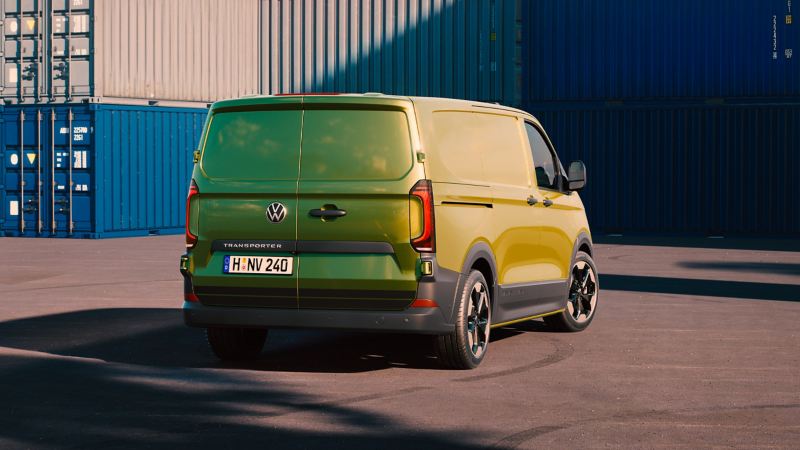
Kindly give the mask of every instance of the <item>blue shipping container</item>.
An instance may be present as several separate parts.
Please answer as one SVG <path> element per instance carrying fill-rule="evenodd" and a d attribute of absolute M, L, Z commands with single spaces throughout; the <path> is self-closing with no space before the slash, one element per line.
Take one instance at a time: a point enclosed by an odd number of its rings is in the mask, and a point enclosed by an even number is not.
<path fill-rule="evenodd" d="M 192 170 L 192 152 L 196 149 L 207 113 L 206 109 L 102 104 L 60 104 L 52 105 L 6 106 L 0 116 L 0 157 L 3 162 L 0 168 L 0 201 L 3 205 L 0 214 L 0 233 L 9 236 L 98 238 L 183 232 L 185 217 L 185 198 Z"/>
<path fill-rule="evenodd" d="M 613 232 L 691 233 L 713 235 L 800 235 L 800 190 L 796 181 L 800 168 L 800 104 L 656 105 L 643 103 L 639 105 L 599 106 L 594 108 L 576 109 L 568 105 L 547 104 L 530 106 L 525 108 L 539 118 L 550 135 L 562 161 L 583 160 L 587 165 L 589 181 L 582 195 L 593 231 Z"/>
<path fill-rule="evenodd" d="M 686 0 L 654 1 L 539 0 L 522 2 L 523 69 L 522 104 L 549 101 L 582 101 L 612 99 L 652 99 L 740 97 L 800 97 L 800 56 L 793 53 L 800 48 L 800 21 L 793 17 L 791 0 L 747 0 L 709 1 Z"/>
<path fill-rule="evenodd" d="M 262 92 L 269 94 L 285 92 L 382 92 L 387 94 L 437 96 L 519 104 L 517 85 L 521 69 L 516 49 L 518 44 L 518 0 L 404 0 L 294 1 L 264 0 L 262 15 Z"/>

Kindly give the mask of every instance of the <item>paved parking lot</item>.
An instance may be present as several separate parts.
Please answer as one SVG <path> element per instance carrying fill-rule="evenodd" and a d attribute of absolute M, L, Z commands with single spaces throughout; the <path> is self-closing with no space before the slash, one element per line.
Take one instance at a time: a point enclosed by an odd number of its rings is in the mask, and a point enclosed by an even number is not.
<path fill-rule="evenodd" d="M 800 254 L 779 242 L 731 242 L 712 240 L 636 242 L 625 238 L 608 238 L 596 248 L 602 292 L 597 317 L 588 331 L 578 334 L 550 333 L 538 321 L 495 330 L 487 359 L 479 369 L 467 372 L 439 370 L 424 338 L 406 336 L 282 330 L 272 332 L 261 361 L 236 365 L 218 363 L 204 345 L 202 332 L 183 327 L 180 311 L 181 283 L 177 267 L 183 236 L 94 241 L 0 238 L 0 448 L 65 447 L 126 447 L 413 448 L 581 448 L 612 447 L 655 448 L 742 447 L 797 448 L 800 435 Z"/>

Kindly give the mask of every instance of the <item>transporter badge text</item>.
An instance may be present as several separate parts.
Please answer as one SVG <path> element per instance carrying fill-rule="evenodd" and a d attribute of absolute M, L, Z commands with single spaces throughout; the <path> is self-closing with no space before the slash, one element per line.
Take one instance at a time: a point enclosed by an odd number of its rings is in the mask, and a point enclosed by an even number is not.
<path fill-rule="evenodd" d="M 270 240 L 215 240 L 212 244 L 212 251 L 241 252 L 294 252 L 296 249 L 296 241 Z"/>
<path fill-rule="evenodd" d="M 236 249 L 257 250 L 272 249 L 279 250 L 283 248 L 283 245 L 279 243 L 235 243 L 223 242 L 222 244 L 224 249 Z"/>

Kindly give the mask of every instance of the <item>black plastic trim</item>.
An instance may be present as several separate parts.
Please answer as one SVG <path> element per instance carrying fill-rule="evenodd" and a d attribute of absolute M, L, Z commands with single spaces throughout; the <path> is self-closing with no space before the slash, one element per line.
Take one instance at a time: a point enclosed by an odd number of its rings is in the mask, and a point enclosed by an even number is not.
<path fill-rule="evenodd" d="M 235 306 L 252 307 L 275 308 L 297 308 L 296 288 L 250 288 L 215 286 L 195 286 L 194 291 L 203 305 L 224 306 Z"/>
<path fill-rule="evenodd" d="M 297 253 L 340 253 L 363 254 L 395 254 L 394 250 L 391 244 L 384 242 L 358 241 L 302 241 L 297 241 Z"/>
<path fill-rule="evenodd" d="M 309 215 L 313 217 L 330 218 L 336 218 L 346 216 L 347 212 L 345 210 L 335 209 L 328 210 L 320 209 L 313 209 L 309 211 Z"/>
<path fill-rule="evenodd" d="M 182 272 L 183 278 L 184 292 L 183 290 L 184 294 L 193 293 L 193 285 L 190 274 Z"/>
<path fill-rule="evenodd" d="M 258 296 L 237 296 L 215 295 L 203 295 L 198 297 L 203 305 L 212 306 L 237 307 L 277 308 L 297 308 L 297 299 L 294 297 L 280 297 Z"/>
<path fill-rule="evenodd" d="M 184 302 L 183 310 L 185 324 L 195 327 L 225 326 L 236 327 L 282 328 L 330 328 L 342 330 L 382 331 L 421 334 L 446 334 L 454 331 L 454 325 L 447 322 L 439 308 L 410 308 L 403 311 L 367 311 L 345 310 L 294 309 L 210 306 L 191 302 Z"/>
<path fill-rule="evenodd" d="M 213 240 L 211 248 L 212 252 L 217 252 L 221 251 L 228 252 L 256 252 L 260 253 L 277 252 L 296 252 L 297 241 L 289 240 Z"/>
<path fill-rule="evenodd" d="M 466 202 L 447 200 L 449 201 L 442 201 L 441 204 L 444 205 L 468 206 L 476 206 L 488 208 L 493 208 L 493 205 L 491 203 L 473 202 Z"/>
<path fill-rule="evenodd" d="M 213 240 L 211 248 L 213 252 L 252 253 L 335 253 L 358 254 L 395 254 L 394 250 L 391 244 L 387 242 L 359 241 L 315 241 L 269 240 Z"/>
<path fill-rule="evenodd" d="M 554 280 L 540 282 L 518 283 L 507 285 L 500 285 L 497 290 L 498 294 L 494 310 L 495 316 L 492 321 L 496 323 L 511 321 L 521 318 L 547 313 L 562 308 L 567 295 L 567 280 Z"/>
<path fill-rule="evenodd" d="M 355 290 L 333 289 L 319 289 L 299 288 L 299 295 L 303 303 L 308 299 L 314 298 L 321 299 L 335 299 L 339 298 L 346 299 L 402 299 L 410 303 L 415 293 L 414 291 L 380 290 Z"/>
<path fill-rule="evenodd" d="M 487 280 L 493 287 L 492 298 L 493 302 L 492 307 L 492 314 L 494 315 L 497 308 L 496 299 L 498 298 L 497 281 L 497 264 L 494 255 L 490 246 L 484 242 L 476 242 L 468 252 L 461 270 L 461 276 L 458 281 L 455 294 L 457 297 L 462 292 L 466 279 L 469 275 L 471 268 L 476 261 L 482 258 L 488 261 L 492 275 L 492 280 Z M 449 317 L 454 317 L 458 298 L 453 303 L 453 307 Z"/>
<path fill-rule="evenodd" d="M 241 296 L 279 297 L 296 297 L 296 288 L 250 288 L 219 286 L 195 286 L 195 293 L 198 295 L 218 295 Z"/>
<path fill-rule="evenodd" d="M 586 244 L 590 250 L 590 256 L 594 255 L 593 243 L 589 235 L 585 232 L 581 232 L 576 239 L 574 244 L 573 249 L 570 267 L 574 264 L 577 253 L 582 245 Z"/>
<path fill-rule="evenodd" d="M 400 311 L 406 309 L 411 303 L 411 298 L 401 299 L 377 299 L 371 298 L 367 299 L 353 298 L 311 298 L 303 297 L 300 303 L 300 309 L 337 310 L 383 311 Z"/>
<path fill-rule="evenodd" d="M 416 296 L 417 299 L 431 299 L 435 301 L 445 317 L 447 323 L 455 323 L 452 316 L 461 278 L 461 273 L 440 267 L 433 254 L 423 254 L 422 261 L 431 261 L 433 269 L 433 274 L 429 276 L 422 276 L 419 281 Z"/>
<path fill-rule="evenodd" d="M 478 242 L 471 248 L 466 257 L 461 273 L 466 276 L 468 275 L 472 266 L 478 259 L 482 258 L 487 260 L 490 266 L 492 273 L 492 280 L 488 280 L 492 285 L 497 286 L 497 266 L 496 261 L 490 246 L 484 242 Z"/>

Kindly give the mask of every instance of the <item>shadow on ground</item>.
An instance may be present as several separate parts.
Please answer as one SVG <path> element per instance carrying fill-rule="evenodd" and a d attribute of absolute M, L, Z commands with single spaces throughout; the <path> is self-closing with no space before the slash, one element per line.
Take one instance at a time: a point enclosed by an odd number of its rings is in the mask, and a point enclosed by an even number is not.
<path fill-rule="evenodd" d="M 794 275 L 800 277 L 800 264 L 792 263 L 749 262 L 725 261 L 684 261 L 678 263 L 678 266 L 689 269 L 714 270 L 737 272 L 750 273 L 778 274 L 783 275 Z"/>
<path fill-rule="evenodd" d="M 76 359 L 49 359 L 21 356 L 0 356 L 0 380 L 4 386 L 0 395 L 3 412 L 0 416 L 0 440 L 5 448 L 16 446 L 25 448 L 47 446 L 83 448 L 247 448 L 337 448 L 360 449 L 389 448 L 479 448 L 468 442 L 475 437 L 464 431 L 428 432 L 399 423 L 394 419 L 357 406 L 362 401 L 379 399 L 381 395 L 350 398 L 322 402 L 279 383 L 257 382 L 227 371 L 195 371 L 155 370 L 138 366 L 111 365 Z M 313 412 L 313 417 L 297 417 L 297 427 L 271 424 L 269 419 Z"/>
<path fill-rule="evenodd" d="M 429 336 L 351 333 L 332 331 L 298 330 L 271 330 L 263 355 L 258 361 L 239 364 L 220 363 L 207 348 L 203 330 L 188 328 L 183 323 L 181 309 L 153 309 L 121 308 L 90 310 L 43 316 L 0 323 L 0 346 L 121 363 L 163 367 L 181 367 L 242 368 L 265 371 L 319 372 L 345 373 L 378 370 L 395 367 L 439 369 Z"/>
<path fill-rule="evenodd" d="M 469 442 L 473 437 L 461 431 L 429 432 L 356 407 L 360 402 L 403 394 L 388 385 L 386 391 L 336 400 L 321 401 L 289 387 L 248 376 L 272 370 L 329 372 L 354 372 L 398 366 L 421 368 L 438 367 L 430 354 L 419 350 L 419 336 L 363 335 L 353 333 L 277 331 L 260 361 L 241 367 L 221 366 L 206 348 L 202 332 L 183 326 L 180 309 L 103 309 L 52 315 L 0 323 L 0 346 L 47 353 L 48 355 L 15 352 L 0 355 L 0 406 L 0 442 L 25 447 L 45 445 L 112 448 L 147 447 L 243 447 L 266 446 L 280 448 L 479 448 Z M 270 418 L 313 412 L 315 421 L 322 417 L 326 422 L 291 428 L 268 426 Z M 205 370 L 198 367 L 223 368 L 227 370 Z M 325 432 L 335 425 L 337 432 Z"/>
<path fill-rule="evenodd" d="M 609 274 L 600 274 L 600 280 L 601 290 L 612 290 L 672 294 L 692 296 L 706 296 L 741 299 L 786 301 L 795 302 L 800 301 L 800 285 L 716 280 L 677 278 L 627 275 Z"/>
<path fill-rule="evenodd" d="M 788 238 L 776 238 L 758 239 L 742 237 L 732 237 L 719 239 L 697 236 L 632 235 L 620 235 L 596 234 L 593 238 L 594 244 L 648 246 L 694 248 L 749 250 L 778 251 L 800 251 L 800 239 Z"/>
<path fill-rule="evenodd" d="M 352 373 L 387 369 L 391 367 L 442 370 L 434 354 L 430 336 L 309 330 L 272 329 L 262 356 L 257 361 L 242 363 L 222 363 L 215 358 L 208 348 L 203 330 L 185 327 L 180 309 L 117 308 L 80 311 L 29 318 L 0 323 L 0 346 L 64 356 L 70 356 L 119 363 L 159 367 L 243 369 L 265 371 Z M 492 331 L 492 342 L 529 332 L 546 331 L 543 323 L 531 321 Z"/>

